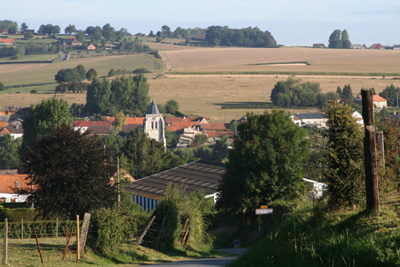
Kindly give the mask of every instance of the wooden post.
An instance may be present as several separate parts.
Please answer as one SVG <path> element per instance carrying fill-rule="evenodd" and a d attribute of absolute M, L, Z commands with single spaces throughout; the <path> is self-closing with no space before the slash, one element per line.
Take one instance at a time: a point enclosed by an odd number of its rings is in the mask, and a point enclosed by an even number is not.
<path fill-rule="evenodd" d="M 362 110 L 365 127 L 364 150 L 364 159 L 366 179 L 366 189 L 367 209 L 371 212 L 379 213 L 379 202 L 378 179 L 377 172 L 376 149 L 375 129 L 374 120 L 374 116 L 373 95 L 372 90 L 368 89 L 362 89 L 362 102 L 363 110 Z"/>
<path fill-rule="evenodd" d="M 85 213 L 84 216 L 84 221 L 82 227 L 80 238 L 80 254 L 83 256 L 86 243 L 89 227 L 90 220 L 91 214 L 89 213 Z"/>
<path fill-rule="evenodd" d="M 141 244 L 144 237 L 154 221 L 156 217 L 157 216 L 153 216 L 151 220 L 147 226 L 146 227 L 144 231 L 138 239 L 137 241 L 137 245 L 140 245 Z"/>
<path fill-rule="evenodd" d="M 76 215 L 76 219 L 77 227 L 76 234 L 77 250 L 77 259 L 79 262 L 80 258 L 80 244 L 79 229 L 79 215 Z"/>
<path fill-rule="evenodd" d="M 7 265 L 8 263 L 8 220 L 9 219 L 5 218 L 4 225 L 4 229 L 3 246 L 3 256 L 2 263 L 3 265 Z"/>
<path fill-rule="evenodd" d="M 68 250 L 69 243 L 73 235 L 73 229 L 72 227 L 71 232 L 69 236 L 68 235 L 68 228 L 67 226 L 66 242 L 66 244 L 63 257 L 63 261 L 67 260 L 66 259 L 66 255 Z"/>
<path fill-rule="evenodd" d="M 166 216 L 164 216 L 161 227 L 157 240 L 155 247 L 155 250 L 157 250 L 158 245 L 161 235 L 163 231 L 164 225 L 166 220 Z"/>
<path fill-rule="evenodd" d="M 21 239 L 24 239 L 24 230 L 23 219 L 21 219 Z"/>
<path fill-rule="evenodd" d="M 118 207 L 120 204 L 121 195 L 120 190 L 120 160 L 118 156 L 117 161 L 117 180 L 118 196 Z"/>
<path fill-rule="evenodd" d="M 56 238 L 58 238 L 59 223 L 58 218 L 58 216 L 56 219 Z"/>
<path fill-rule="evenodd" d="M 39 255 L 40 255 L 41 262 L 43 265 L 43 259 L 40 246 L 38 239 L 37 233 L 35 228 L 33 228 L 35 236 L 37 246 L 38 246 Z"/>
<path fill-rule="evenodd" d="M 383 131 L 378 131 L 377 133 L 377 137 L 378 147 L 382 160 L 382 163 L 384 167 L 385 165 L 385 157 L 384 142 L 384 138 Z"/>

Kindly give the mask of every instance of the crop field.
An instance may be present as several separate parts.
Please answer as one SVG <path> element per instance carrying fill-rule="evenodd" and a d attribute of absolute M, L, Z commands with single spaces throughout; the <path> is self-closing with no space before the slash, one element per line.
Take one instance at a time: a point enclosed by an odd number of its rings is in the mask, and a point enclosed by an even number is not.
<path fill-rule="evenodd" d="M 160 52 L 167 65 L 167 69 L 174 71 L 185 72 L 215 72 L 222 71 L 245 72 L 323 72 L 328 74 L 333 73 L 394 73 L 400 76 L 400 51 L 394 50 L 387 50 L 323 49 L 301 48 L 200 48 L 196 49 L 191 49 L 168 51 L 164 51 Z"/>
<path fill-rule="evenodd" d="M 86 69 L 95 68 L 100 76 L 106 75 L 110 68 L 132 70 L 138 67 L 145 67 L 154 72 L 146 75 L 150 86 L 150 97 L 156 99 L 157 103 L 164 104 L 172 98 L 178 101 L 181 112 L 187 115 L 198 115 L 210 117 L 213 121 L 226 122 L 239 118 L 247 112 L 262 112 L 269 107 L 271 90 L 277 82 L 285 80 L 292 74 L 304 81 L 319 82 L 322 92 L 336 91 L 336 87 L 350 84 L 355 95 L 363 88 L 374 88 L 378 94 L 387 86 L 393 84 L 397 87 L 400 83 L 400 51 L 391 50 L 346 50 L 295 48 L 264 49 L 260 48 L 198 48 L 156 43 L 147 43 L 158 47 L 170 73 L 164 73 L 159 78 L 156 74 L 165 70 L 161 62 L 148 55 L 115 56 L 77 59 L 50 64 L 0 65 L 0 80 L 6 85 L 54 82 L 54 76 L 60 68 L 71 68 L 82 63 Z M 14 105 L 27 106 L 52 96 L 56 83 L 48 85 L 12 88 L 0 93 L 0 106 Z M 57 94 L 57 97 L 62 97 L 70 103 L 86 103 L 86 94 Z M 318 109 L 302 109 L 289 112 L 302 112 L 314 111 Z M 34 89 L 39 90 L 41 94 L 28 93 Z M 179 72 L 189 72 L 185 74 L 173 74 Z M 299 75 L 305 71 L 309 75 Z M 271 71 L 275 74 L 266 74 Z"/>
<path fill-rule="evenodd" d="M 81 64 L 88 70 L 93 67 L 97 72 L 99 76 L 106 76 L 111 68 L 132 70 L 142 67 L 146 68 L 153 72 L 160 72 L 164 70 L 164 66 L 161 61 L 148 54 L 138 54 L 136 55 L 112 56 L 93 57 L 76 59 L 52 63 L 53 64 L 22 64 L 0 65 L 0 81 L 6 86 L 43 83 L 55 82 L 54 77 L 60 69 L 73 68 L 80 64 Z"/>

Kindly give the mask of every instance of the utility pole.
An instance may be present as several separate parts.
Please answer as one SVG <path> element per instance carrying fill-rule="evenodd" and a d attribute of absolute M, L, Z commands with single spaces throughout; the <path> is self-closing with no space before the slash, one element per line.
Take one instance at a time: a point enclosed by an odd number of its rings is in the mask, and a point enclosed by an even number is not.
<path fill-rule="evenodd" d="M 117 180 L 118 196 L 118 207 L 120 204 L 121 195 L 120 192 L 120 160 L 118 156 L 117 161 Z"/>
<path fill-rule="evenodd" d="M 374 116 L 373 95 L 372 90 L 368 89 L 362 89 L 362 114 L 365 126 L 364 151 L 365 176 L 366 178 L 366 190 L 367 208 L 370 212 L 379 213 L 379 202 L 378 179 L 377 171 L 376 148 L 375 127 Z"/>

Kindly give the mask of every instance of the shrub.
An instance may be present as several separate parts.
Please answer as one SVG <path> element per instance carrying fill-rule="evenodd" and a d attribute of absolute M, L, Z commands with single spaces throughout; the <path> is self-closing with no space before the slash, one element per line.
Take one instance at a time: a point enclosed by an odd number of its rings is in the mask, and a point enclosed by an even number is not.
<path fill-rule="evenodd" d="M 133 71 L 134 74 L 147 73 L 151 73 L 151 71 L 150 71 L 146 68 L 138 68 Z"/>
<path fill-rule="evenodd" d="M 39 92 L 35 89 L 34 89 L 29 92 L 34 94 Z"/>

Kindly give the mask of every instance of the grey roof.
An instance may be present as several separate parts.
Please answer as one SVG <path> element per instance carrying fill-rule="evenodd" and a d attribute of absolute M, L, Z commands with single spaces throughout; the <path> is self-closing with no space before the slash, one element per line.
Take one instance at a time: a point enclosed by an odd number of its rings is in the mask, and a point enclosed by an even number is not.
<path fill-rule="evenodd" d="M 165 194 L 168 184 L 176 185 L 185 187 L 188 194 L 194 191 L 202 191 L 207 195 L 216 193 L 223 174 L 225 173 L 225 165 L 221 163 L 211 162 L 212 161 L 199 160 L 171 169 L 134 181 L 132 184 L 124 186 L 126 190 L 135 194 L 155 199 L 160 199 Z"/>
<path fill-rule="evenodd" d="M 154 98 L 147 113 L 148 114 L 160 114 L 159 110 L 158 109 L 157 105 L 155 101 L 155 100 Z"/>
<path fill-rule="evenodd" d="M 295 116 L 299 119 L 301 120 L 306 119 L 326 119 L 328 118 L 324 115 L 326 114 L 320 113 L 296 113 Z"/>

